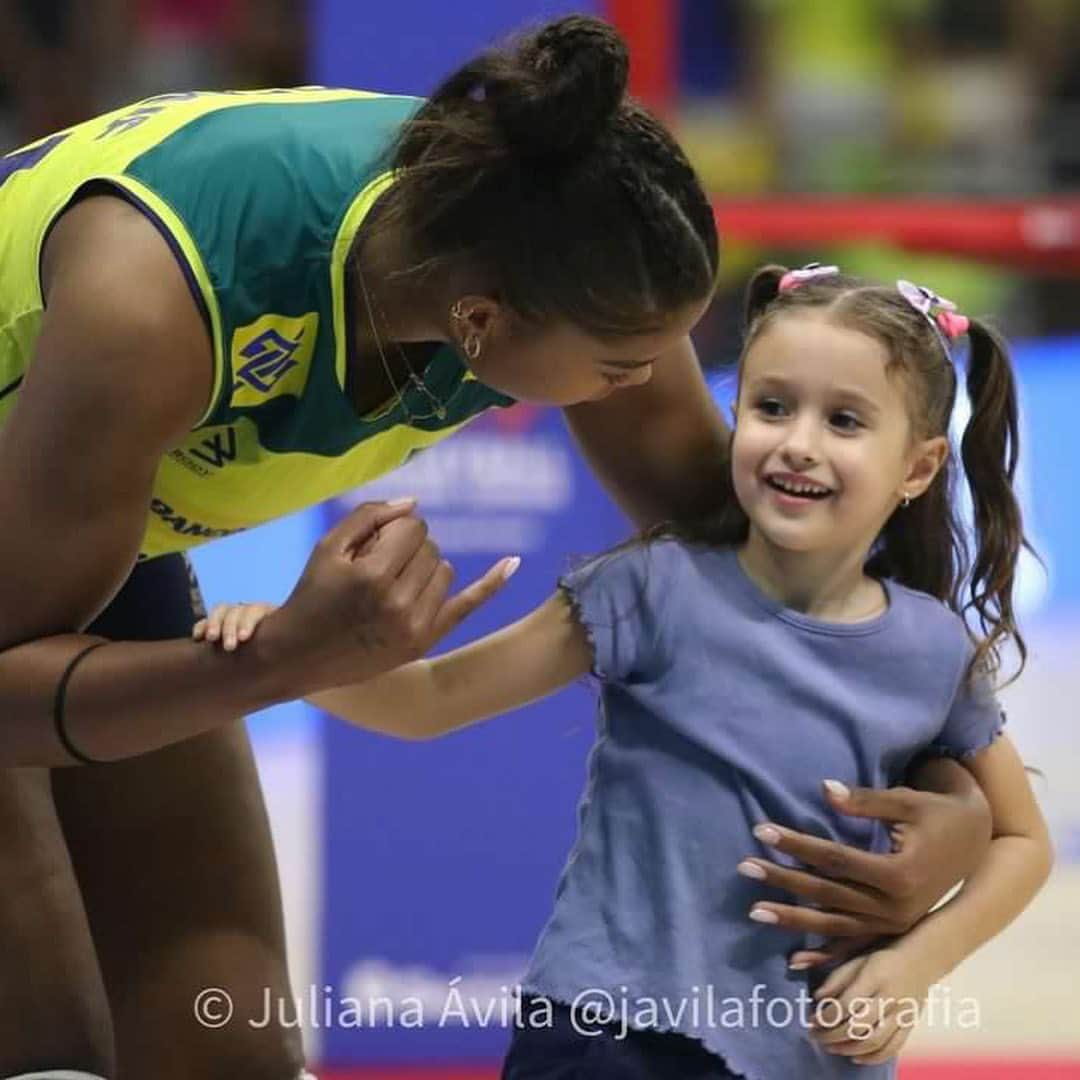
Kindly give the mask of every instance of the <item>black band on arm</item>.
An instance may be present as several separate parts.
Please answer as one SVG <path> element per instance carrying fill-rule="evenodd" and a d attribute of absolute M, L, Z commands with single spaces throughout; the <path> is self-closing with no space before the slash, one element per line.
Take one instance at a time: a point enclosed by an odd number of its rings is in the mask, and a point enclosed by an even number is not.
<path fill-rule="evenodd" d="M 92 765 L 106 763 L 90 757 L 78 749 L 71 740 L 66 730 L 64 711 L 66 693 L 69 680 L 76 667 L 91 652 L 104 645 L 110 644 L 110 641 L 98 641 L 88 646 L 74 656 L 68 664 L 60 679 L 55 693 L 53 713 L 55 729 L 60 742 L 71 757 L 82 764 Z"/>

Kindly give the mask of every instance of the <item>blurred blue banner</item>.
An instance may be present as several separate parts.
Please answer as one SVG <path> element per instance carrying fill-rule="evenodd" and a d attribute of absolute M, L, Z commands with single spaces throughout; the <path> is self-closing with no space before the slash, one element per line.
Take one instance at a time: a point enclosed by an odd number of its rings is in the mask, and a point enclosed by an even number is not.
<path fill-rule="evenodd" d="M 1020 384 L 1021 414 L 1021 452 L 1018 481 L 1028 535 L 1047 567 L 1046 574 L 1028 561 L 1022 562 L 1020 615 L 1024 619 L 1074 617 L 1080 613 L 1080 558 L 1076 555 L 1080 534 L 1080 503 L 1075 475 L 1080 457 L 1080 426 L 1075 417 L 1080 398 L 1080 338 L 1024 342 L 1015 347 L 1014 356 Z"/>
<path fill-rule="evenodd" d="M 573 839 L 574 809 L 584 778 L 584 761 L 593 737 L 595 701 L 584 684 L 507 717 L 431 743 L 404 743 L 330 723 L 325 727 L 325 795 L 324 904 L 322 978 L 340 994 L 363 1005 L 356 1024 L 341 1021 L 323 1032 L 323 1059 L 329 1062 L 496 1056 L 506 1042 L 504 1011 L 511 1007 L 509 988 L 519 979 L 537 933 L 550 910 L 555 879 Z M 523 566 L 502 594 L 454 635 L 447 645 L 463 643 L 519 617 L 549 596 L 573 557 L 597 551 L 621 539 L 628 529 L 573 448 L 558 411 L 533 412 L 518 408 L 513 423 L 527 422 L 524 431 L 500 432 L 489 418 L 418 457 L 363 497 L 415 494 L 433 535 L 455 566 L 459 585 L 474 578 L 504 554 L 521 554 Z M 424 1018 L 423 1030 L 410 1025 L 409 1005 Z M 381 998 L 389 1003 L 381 1013 L 371 1003 Z"/>

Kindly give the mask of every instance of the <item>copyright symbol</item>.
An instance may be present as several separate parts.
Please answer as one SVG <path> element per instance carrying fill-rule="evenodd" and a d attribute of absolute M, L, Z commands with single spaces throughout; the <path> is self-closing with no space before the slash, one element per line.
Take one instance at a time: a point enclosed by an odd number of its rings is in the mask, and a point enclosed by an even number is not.
<path fill-rule="evenodd" d="M 208 988 L 201 991 L 194 1000 L 194 1012 L 195 1018 L 200 1025 L 208 1029 L 220 1029 L 227 1025 L 233 1016 L 234 1004 L 228 992 L 219 988 Z"/>
<path fill-rule="evenodd" d="M 580 992 L 571 1004 L 571 1024 L 577 1034 L 584 1037 L 595 1037 L 602 1034 L 602 1026 L 613 1022 L 616 1015 L 616 1007 L 613 995 L 604 990 L 593 988 Z"/>

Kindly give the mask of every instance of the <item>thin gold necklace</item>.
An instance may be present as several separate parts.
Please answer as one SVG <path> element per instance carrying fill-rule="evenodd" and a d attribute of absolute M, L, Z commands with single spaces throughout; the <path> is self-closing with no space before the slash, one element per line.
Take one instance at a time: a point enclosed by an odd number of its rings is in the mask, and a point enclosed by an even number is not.
<path fill-rule="evenodd" d="M 440 420 L 445 420 L 447 413 L 446 403 L 437 397 L 423 379 L 416 374 L 403 347 L 397 341 L 393 342 L 408 373 L 408 383 L 424 396 L 432 406 L 432 411 L 423 415 L 413 414 L 409 409 L 401 390 L 394 379 L 376 326 L 373 307 L 362 272 L 357 265 L 355 270 L 360 286 L 368 321 L 382 366 L 388 382 L 410 426 L 415 421 L 427 420 L 434 416 Z M 384 323 L 389 327 L 385 317 L 380 310 L 380 314 Z"/>

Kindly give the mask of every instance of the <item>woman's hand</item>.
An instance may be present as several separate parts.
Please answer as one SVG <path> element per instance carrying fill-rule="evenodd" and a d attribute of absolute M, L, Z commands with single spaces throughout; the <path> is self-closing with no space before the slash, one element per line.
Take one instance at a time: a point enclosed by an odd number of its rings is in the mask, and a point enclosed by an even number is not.
<path fill-rule="evenodd" d="M 303 697 L 331 687 L 364 682 L 420 657 L 502 588 L 521 561 L 515 557 L 498 560 L 486 573 L 453 595 L 448 595 L 453 574 L 450 564 L 441 558 L 423 520 L 413 514 L 415 500 L 367 504 L 357 507 L 323 537 L 315 548 L 300 579 L 285 603 L 264 615 L 252 648 L 269 668 L 278 670 L 288 698 Z"/>
<path fill-rule="evenodd" d="M 259 624 L 267 615 L 276 609 L 276 605 L 264 602 L 216 604 L 206 617 L 197 621 L 192 630 L 192 638 L 197 641 L 204 640 L 212 644 L 220 642 L 225 651 L 233 651 L 241 644 L 251 638 Z"/>
<path fill-rule="evenodd" d="M 848 961 L 834 970 L 813 995 L 815 1005 L 810 1036 L 830 1053 L 850 1057 L 858 1064 L 880 1064 L 896 1056 L 916 1025 L 930 989 L 940 976 L 917 950 L 900 943 Z"/>
<path fill-rule="evenodd" d="M 825 788 L 827 802 L 839 813 L 879 819 L 890 824 L 894 850 L 879 855 L 770 824 L 754 830 L 759 840 L 805 863 L 809 870 L 792 869 L 759 857 L 743 860 L 753 865 L 761 882 L 794 894 L 815 906 L 787 905 L 763 901 L 754 905 L 752 918 L 793 930 L 842 939 L 857 938 L 860 949 L 878 936 L 903 934 L 982 861 L 990 838 L 990 812 L 983 794 L 965 769 L 951 761 L 931 761 L 914 774 L 914 780 L 936 790 L 924 791 L 902 786 L 886 790 Z M 791 960 L 809 966 L 850 954 L 853 948 L 841 941 L 836 948 L 792 955 Z"/>

